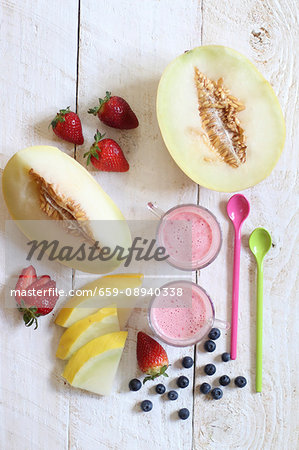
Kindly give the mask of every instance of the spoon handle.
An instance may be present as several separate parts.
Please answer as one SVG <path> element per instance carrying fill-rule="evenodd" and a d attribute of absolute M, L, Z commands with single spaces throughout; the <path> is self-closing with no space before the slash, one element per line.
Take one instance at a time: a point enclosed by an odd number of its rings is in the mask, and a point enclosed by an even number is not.
<path fill-rule="evenodd" d="M 256 340 L 256 392 L 262 392 L 262 364 L 263 342 L 263 263 L 258 263 L 257 266 L 257 307 Z"/>
<path fill-rule="evenodd" d="M 231 328 L 231 347 L 230 352 L 232 361 L 235 360 L 237 355 L 237 341 L 238 319 L 238 314 L 239 292 L 239 286 L 240 264 L 241 237 L 241 232 L 240 228 L 237 230 L 235 230 L 234 251 L 233 279 L 232 298 L 232 305 Z"/>

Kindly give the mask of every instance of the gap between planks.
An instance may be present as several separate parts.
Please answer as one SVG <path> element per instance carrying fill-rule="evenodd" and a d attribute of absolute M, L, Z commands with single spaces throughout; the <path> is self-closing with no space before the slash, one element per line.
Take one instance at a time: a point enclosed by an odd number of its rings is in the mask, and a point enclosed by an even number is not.
<path fill-rule="evenodd" d="M 77 38 L 77 46 L 76 69 L 76 76 L 75 99 L 75 112 L 78 113 L 79 101 L 79 89 L 80 67 L 80 38 L 81 16 L 81 0 L 78 0 L 77 7 L 78 7 Z M 193 357 L 194 361 L 193 370 L 193 384 L 192 389 L 193 393 L 192 410 L 191 448 L 191 450 L 194 448 L 194 407 L 195 403 L 194 401 L 196 393 L 196 357 L 197 347 L 195 344 L 193 347 Z M 70 402 L 71 398 L 69 395 L 68 416 L 67 445 L 67 449 L 71 450 L 70 422 Z M 200 33 L 200 45 L 202 45 L 203 27 L 203 0 L 201 0 L 198 11 L 200 15 L 201 20 Z M 200 195 L 200 187 L 201 186 L 197 185 L 196 198 L 196 204 L 199 205 Z M 72 289 L 74 289 L 75 283 L 76 270 L 72 268 Z M 73 156 L 76 161 L 77 159 L 77 147 L 78 146 L 74 145 L 74 152 Z M 198 284 L 199 278 L 199 271 L 196 271 L 195 278 L 196 285 Z"/>
<path fill-rule="evenodd" d="M 78 10 L 77 17 L 77 44 L 76 67 L 76 75 L 75 96 L 75 112 L 78 113 L 79 82 L 80 50 L 80 37 L 81 15 L 81 0 L 78 0 L 77 6 Z M 66 446 L 67 450 L 71 450 L 70 422 L 71 418 L 71 407 L 70 409 L 71 393 L 69 388 L 68 405 L 67 438 Z M 75 280 L 76 270 L 72 268 L 72 289 L 76 288 L 75 287 Z M 73 156 L 76 161 L 77 159 L 77 147 L 75 143 L 74 148 L 74 152 Z"/>

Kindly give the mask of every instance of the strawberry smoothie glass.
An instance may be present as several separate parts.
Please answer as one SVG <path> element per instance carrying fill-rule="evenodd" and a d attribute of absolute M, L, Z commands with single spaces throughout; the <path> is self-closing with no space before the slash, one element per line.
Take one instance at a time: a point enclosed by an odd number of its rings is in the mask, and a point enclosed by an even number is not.
<path fill-rule="evenodd" d="M 228 322 L 219 320 L 215 318 L 215 312 L 213 302 L 205 290 L 201 287 L 192 282 L 184 280 L 178 280 L 166 284 L 161 287 L 158 294 L 152 299 L 149 307 L 148 316 L 149 325 L 153 331 L 161 340 L 167 344 L 178 347 L 184 347 L 194 345 L 203 339 L 214 326 L 227 330 L 231 327 Z"/>
<path fill-rule="evenodd" d="M 166 254 L 170 256 L 165 260 L 173 266 L 181 270 L 198 270 L 210 264 L 218 256 L 222 243 L 222 235 L 219 223 L 213 214 L 207 209 L 201 206 L 192 204 L 184 204 L 173 207 L 165 213 L 152 203 L 148 203 L 148 207 L 160 220 L 157 230 L 157 243 L 166 249 Z"/>

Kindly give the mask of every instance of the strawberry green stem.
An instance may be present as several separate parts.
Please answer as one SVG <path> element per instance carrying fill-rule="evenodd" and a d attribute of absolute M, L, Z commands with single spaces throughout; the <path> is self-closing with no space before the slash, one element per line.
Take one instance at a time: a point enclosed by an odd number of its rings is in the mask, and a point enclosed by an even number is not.
<path fill-rule="evenodd" d="M 166 372 L 167 368 L 168 370 L 169 365 L 165 365 L 161 367 L 161 368 L 158 372 L 154 371 L 153 373 L 148 373 L 146 377 L 144 378 L 143 383 L 144 385 L 146 381 L 153 380 L 158 377 L 160 376 L 169 377 L 169 376 Z"/>
<path fill-rule="evenodd" d="M 23 319 L 26 327 L 30 327 L 31 325 L 35 324 L 34 330 L 38 328 L 38 322 L 37 318 L 41 315 L 38 313 L 37 312 L 37 307 L 31 307 L 27 308 L 22 300 L 21 304 L 22 305 L 18 307 L 18 310 L 23 313 Z"/>
<path fill-rule="evenodd" d="M 92 156 L 96 158 L 98 161 L 99 157 L 99 152 L 101 151 L 99 147 L 98 148 L 98 143 L 104 138 L 105 134 L 101 134 L 98 129 L 96 133 L 94 136 L 94 140 L 95 140 L 93 144 L 88 152 L 84 153 L 84 158 L 87 157 L 87 166 L 89 165 Z"/>
<path fill-rule="evenodd" d="M 49 126 L 52 126 L 53 130 L 55 128 L 58 122 L 62 123 L 65 122 L 65 115 L 72 111 L 70 111 L 70 106 L 69 106 L 65 109 L 61 109 L 59 112 L 51 122 Z"/>
<path fill-rule="evenodd" d="M 111 92 L 107 91 L 106 92 L 106 97 L 105 95 L 104 99 L 99 98 L 99 105 L 93 108 L 90 108 L 88 111 L 89 114 L 92 114 L 96 116 L 99 112 L 105 103 L 106 103 L 110 100 L 111 96 Z"/>

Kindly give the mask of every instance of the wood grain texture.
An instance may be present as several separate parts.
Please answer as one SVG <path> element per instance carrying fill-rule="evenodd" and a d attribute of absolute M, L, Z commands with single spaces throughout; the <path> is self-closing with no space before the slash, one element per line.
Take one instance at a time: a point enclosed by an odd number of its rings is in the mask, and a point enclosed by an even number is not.
<path fill-rule="evenodd" d="M 75 109 L 78 86 L 78 110 L 84 126 L 85 146 L 76 150 L 76 158 L 84 165 L 82 154 L 89 148 L 97 127 L 120 143 L 130 163 L 130 172 L 120 174 L 91 172 L 129 220 L 152 219 L 146 205 L 148 201 L 155 201 L 164 209 L 186 202 L 200 203 L 215 213 L 222 227 L 224 242 L 218 259 L 199 274 L 199 282 L 210 294 L 215 304 L 217 317 L 230 320 L 232 272 L 233 230 L 226 216 L 225 207 L 229 196 L 197 187 L 177 167 L 166 150 L 156 121 L 155 104 L 157 85 L 163 69 L 177 55 L 200 44 L 220 44 L 232 47 L 248 56 L 271 83 L 279 97 L 286 121 L 287 133 L 286 147 L 272 175 L 257 186 L 243 192 L 251 203 L 251 213 L 244 225 L 242 242 L 238 360 L 225 364 L 220 362 L 220 354 L 229 349 L 229 331 L 217 341 L 217 350 L 213 356 L 204 353 L 201 344 L 196 348 L 196 370 L 190 372 L 190 388 L 181 391 L 177 403 L 153 394 L 153 383 L 134 393 L 128 391 L 128 380 L 140 374 L 136 366 L 136 334 L 139 329 L 148 330 L 145 308 L 135 308 L 128 325 L 129 335 L 115 383 L 115 391 L 109 398 L 101 397 L 66 386 L 60 376 L 64 364 L 53 357 L 62 329 L 53 325 L 53 316 L 44 319 L 38 331 L 25 330 L 16 311 L 4 307 L 4 294 L 1 298 L 0 381 L 0 447 L 6 450 L 69 449 L 76 450 L 223 449 L 299 449 L 298 408 L 298 375 L 299 371 L 298 328 L 299 315 L 296 300 L 298 289 L 296 246 L 298 248 L 297 182 L 298 102 L 298 4 L 292 0 L 229 0 L 222 2 L 211 0 L 149 0 L 145 2 L 118 0 L 81 0 L 79 62 L 77 74 L 78 1 L 71 0 L 46 2 L 3 0 L 0 9 L 0 69 L 1 101 L 1 165 L 19 148 L 39 143 L 55 145 L 72 155 L 74 146 L 58 140 L 47 127 L 56 110 L 69 105 Z M 254 393 L 255 359 L 255 265 L 248 248 L 248 235 L 256 226 L 265 226 L 271 233 L 274 245 L 265 262 L 264 301 L 264 381 L 262 394 Z M 113 130 L 86 113 L 107 90 L 127 98 L 140 120 L 139 129 L 128 131 Z M 249 385 L 243 390 L 228 386 L 221 401 L 213 402 L 199 394 L 199 385 L 204 381 L 203 366 L 213 360 L 217 367 L 217 376 L 211 377 L 216 387 L 218 377 L 225 373 L 231 376 L 246 375 Z M 176 388 L 175 379 L 183 372 L 180 360 L 184 354 L 193 355 L 193 348 L 181 350 L 167 347 L 171 362 L 169 388 Z M 59 266 L 39 269 L 55 273 L 61 286 L 68 290 L 74 280 L 75 287 L 83 286 L 82 274 L 76 273 L 73 281 L 71 271 Z M 146 398 L 153 399 L 154 408 L 151 414 L 140 413 L 139 402 Z M 193 416 L 187 421 L 177 421 L 177 410 L 182 406 L 190 408 Z M 1 244 L 4 249 L 4 227 L 8 215 L 4 206 L 0 211 Z M 1 251 L 1 284 L 7 283 L 4 257 Z M 14 275 L 24 266 L 21 245 Z"/>
<path fill-rule="evenodd" d="M 72 0 L 47 2 L 37 2 L 10 0 L 1 1 L 0 14 L 1 25 L 0 30 L 0 76 L 1 94 L 0 103 L 2 164 L 19 149 L 36 144 L 58 145 L 69 154 L 73 154 L 73 145 L 60 143 L 48 126 L 57 109 L 70 105 L 75 107 L 76 80 L 77 28 L 77 14 L 76 2 Z M 19 312 L 14 308 L 6 306 L 3 284 L 12 282 L 23 267 L 28 265 L 24 248 L 24 239 L 20 238 L 20 247 L 14 254 L 14 265 L 8 263 L 8 255 L 4 255 L 5 238 L 4 233 L 6 221 L 9 217 L 1 194 L 0 224 L 1 242 L 0 264 L 1 270 L 1 284 L 0 397 L 0 448 L 4 450 L 59 449 L 67 449 L 68 415 L 68 390 L 60 376 L 61 369 L 55 362 L 55 351 L 59 335 L 55 333 L 52 314 L 43 320 L 38 330 L 25 329 Z M 71 271 L 63 268 L 59 264 L 49 267 L 38 264 L 38 275 L 49 273 L 54 277 L 61 288 L 70 289 L 72 280 Z"/>
<path fill-rule="evenodd" d="M 128 2 L 124 0 L 113 2 L 93 0 L 81 3 L 81 25 L 79 83 L 79 112 L 82 119 L 86 135 L 86 144 L 76 155 L 82 163 L 82 155 L 91 145 L 96 128 L 113 138 L 121 145 L 130 165 L 130 172 L 121 174 L 91 172 L 110 196 L 114 199 L 129 220 L 153 220 L 146 206 L 148 201 L 156 202 L 166 210 L 177 203 L 196 202 L 198 189 L 177 167 L 165 149 L 158 127 L 155 112 L 156 91 L 161 73 L 168 62 L 178 53 L 190 48 L 190 26 L 197 15 L 198 5 L 196 1 L 190 2 L 187 11 L 183 2 L 175 1 Z M 166 448 L 175 450 L 179 448 L 192 448 L 192 420 L 186 422 L 178 421 L 177 414 L 179 408 L 184 406 L 193 409 L 192 382 L 192 369 L 190 375 L 191 388 L 181 391 L 178 402 L 172 402 L 153 394 L 155 388 L 149 383 L 137 393 L 130 393 L 128 389 L 129 379 L 141 375 L 136 366 L 136 337 L 138 329 L 150 332 L 147 322 L 145 309 L 136 309 L 129 322 L 129 335 L 116 380 L 116 392 L 108 398 L 100 398 L 80 392 L 72 392 L 70 407 L 70 448 L 83 449 L 139 449 Z M 97 104 L 98 98 L 105 95 L 106 90 L 110 90 L 113 94 L 122 96 L 128 101 L 140 120 L 140 126 L 135 130 L 121 131 L 106 127 L 98 119 L 87 114 L 88 108 Z M 167 348 L 172 365 L 170 371 L 171 381 L 166 383 L 167 389 L 176 388 L 176 379 L 183 371 L 180 361 L 182 355 L 193 354 L 193 348 L 182 350 Z M 145 414 L 140 411 L 140 401 L 148 397 L 154 401 L 153 414 Z M 164 16 L 166 12 L 172 26 L 167 34 L 159 25 L 158 18 Z"/>
<path fill-rule="evenodd" d="M 298 53 L 294 48 L 299 39 L 298 26 L 298 5 L 291 1 L 247 1 L 241 2 L 203 1 L 203 44 L 223 44 L 239 50 L 251 59 L 272 85 L 279 98 L 286 122 L 287 137 L 284 151 L 275 169 L 265 181 L 243 192 L 251 203 L 251 212 L 243 227 L 240 285 L 240 309 L 237 360 L 226 364 L 217 364 L 217 377 L 225 373 L 232 377 L 243 375 L 247 377 L 249 386 L 242 390 L 226 388 L 223 399 L 215 404 L 200 396 L 195 396 L 194 443 L 195 449 L 207 448 L 212 449 L 291 449 L 299 447 L 298 412 L 298 347 L 294 343 L 299 337 L 297 328 L 298 314 L 296 295 L 298 291 L 298 280 L 296 268 L 296 247 L 298 250 L 298 209 L 297 152 L 296 143 L 298 139 L 298 81 L 296 75 L 299 68 Z M 211 294 L 215 300 L 217 315 L 230 318 L 233 246 L 233 226 L 228 222 L 225 206 L 230 195 L 215 193 L 200 187 L 200 203 L 214 211 L 221 222 L 225 243 L 219 257 L 212 266 L 201 272 L 199 281 Z M 248 247 L 248 238 L 253 229 L 259 226 L 267 227 L 273 239 L 273 247 L 265 260 L 264 273 L 264 341 L 263 394 L 255 394 L 255 361 L 256 269 L 254 259 Z M 202 368 L 208 359 L 199 344 L 197 361 L 198 385 L 204 380 Z M 219 355 L 224 350 L 229 351 L 229 332 L 226 341 L 219 342 Z"/>

